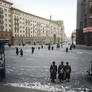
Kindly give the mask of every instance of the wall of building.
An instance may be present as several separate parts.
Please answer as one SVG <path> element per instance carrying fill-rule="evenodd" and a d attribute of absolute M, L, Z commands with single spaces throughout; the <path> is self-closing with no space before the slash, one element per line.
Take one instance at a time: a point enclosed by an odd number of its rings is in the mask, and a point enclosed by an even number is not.
<path fill-rule="evenodd" d="M 87 29 L 88 26 L 89 28 L 92 27 L 92 0 L 77 0 L 77 31 L 76 29 L 77 37 L 77 44 L 81 44 L 90 45 L 92 44 L 91 40 L 92 42 L 92 37 L 91 39 L 92 33 L 90 32 L 83 32 L 84 29 Z M 84 30 L 87 31 L 89 30 Z M 89 31 L 91 31 L 90 29 Z"/>
<path fill-rule="evenodd" d="M 77 35 L 76 39 L 77 37 L 76 42 L 78 44 L 84 44 L 84 36 L 83 32 L 84 20 L 84 0 L 77 0 L 77 24 L 76 37 Z"/>
<path fill-rule="evenodd" d="M 5 39 L 9 40 L 9 43 L 12 43 L 10 42 L 11 40 L 11 35 L 12 37 L 11 30 L 11 9 L 12 3 L 8 2 L 3 0 L 4 1 L 0 0 L 0 39 Z"/>
<path fill-rule="evenodd" d="M 52 43 L 50 44 L 61 42 L 61 26 L 59 25 L 53 21 L 43 18 L 30 14 L 14 8 L 12 8 L 12 22 L 13 20 L 12 25 L 13 39 L 18 41 L 14 41 L 13 45 L 14 44 L 26 44 L 26 43 L 31 44 L 45 44 Z M 56 39 L 54 42 L 55 37 L 54 39 L 54 35 L 56 35 Z M 18 42 L 19 39 L 19 43 Z"/>
<path fill-rule="evenodd" d="M 59 24 L 49 19 L 47 19 L 34 15 L 33 15 L 29 13 L 27 13 L 23 11 L 12 7 L 12 3 L 11 3 L 7 1 L 0 1 L 0 24 L 1 22 L 0 27 L 0 33 L 1 31 L 0 35 L 3 34 L 3 36 L 0 36 L 1 37 L 5 38 L 4 36 L 8 35 L 7 36 L 6 38 L 10 40 L 10 43 L 14 45 L 31 44 L 47 44 L 52 43 L 50 44 L 56 43 L 60 43 L 62 40 L 62 33 L 61 29 L 63 29 L 62 26 L 64 24 L 59 25 Z"/>

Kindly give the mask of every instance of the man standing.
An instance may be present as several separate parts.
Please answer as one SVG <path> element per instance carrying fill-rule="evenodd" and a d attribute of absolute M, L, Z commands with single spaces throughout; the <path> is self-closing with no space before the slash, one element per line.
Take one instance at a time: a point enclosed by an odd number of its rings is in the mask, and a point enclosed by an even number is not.
<path fill-rule="evenodd" d="M 67 61 L 65 67 L 65 72 L 66 74 L 65 79 L 69 80 L 68 81 L 69 83 L 71 71 L 71 67 Z"/>
<path fill-rule="evenodd" d="M 64 71 L 65 65 L 64 67 L 63 61 L 62 61 L 58 68 L 58 78 L 61 83 L 63 83 L 63 81 L 65 77 L 65 69 Z"/>
<path fill-rule="evenodd" d="M 68 51 L 68 47 L 66 47 L 66 54 Z"/>
<path fill-rule="evenodd" d="M 51 66 L 50 67 L 50 74 L 51 82 L 55 82 L 55 81 L 57 74 L 57 65 L 55 65 L 55 61 L 53 61 Z"/>
<path fill-rule="evenodd" d="M 20 53 L 20 55 L 23 56 L 23 50 L 21 48 Z"/>
<path fill-rule="evenodd" d="M 19 50 L 16 46 L 16 55 L 20 54 L 19 53 Z"/>

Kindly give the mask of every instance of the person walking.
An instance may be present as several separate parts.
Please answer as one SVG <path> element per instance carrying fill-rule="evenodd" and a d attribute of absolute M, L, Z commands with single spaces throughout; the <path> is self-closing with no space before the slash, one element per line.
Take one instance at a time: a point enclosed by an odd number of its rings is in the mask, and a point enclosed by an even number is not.
<path fill-rule="evenodd" d="M 48 48 L 49 51 L 51 47 L 49 43 Z"/>
<path fill-rule="evenodd" d="M 70 50 L 72 50 L 72 45 L 70 45 Z"/>
<path fill-rule="evenodd" d="M 54 50 L 54 47 L 52 45 L 52 50 Z"/>
<path fill-rule="evenodd" d="M 20 53 L 20 55 L 23 56 L 23 50 L 21 48 Z"/>
<path fill-rule="evenodd" d="M 66 49 L 66 54 L 68 51 L 68 46 Z"/>
<path fill-rule="evenodd" d="M 65 69 L 64 71 L 65 65 L 64 67 L 63 61 L 62 61 L 58 68 L 58 78 L 61 83 L 63 83 L 65 76 Z"/>
<path fill-rule="evenodd" d="M 35 48 L 33 46 L 32 49 L 32 55 L 34 52 Z"/>
<path fill-rule="evenodd" d="M 57 65 L 55 65 L 55 61 L 53 61 L 51 66 L 50 67 L 50 76 L 51 82 L 55 82 L 55 80 L 57 76 Z"/>
<path fill-rule="evenodd" d="M 16 55 L 20 54 L 19 53 L 19 50 L 17 46 L 16 48 Z"/>
<path fill-rule="evenodd" d="M 65 68 L 65 72 L 66 74 L 65 79 L 68 80 L 69 83 L 70 80 L 71 69 L 71 65 L 70 67 L 69 62 L 66 62 Z"/>

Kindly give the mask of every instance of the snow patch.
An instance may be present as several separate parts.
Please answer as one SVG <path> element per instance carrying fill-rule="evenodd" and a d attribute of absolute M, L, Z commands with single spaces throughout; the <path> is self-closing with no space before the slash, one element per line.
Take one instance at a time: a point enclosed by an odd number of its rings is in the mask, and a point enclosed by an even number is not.
<path fill-rule="evenodd" d="M 68 91 L 69 87 L 65 87 L 61 86 L 61 88 L 58 88 L 54 86 L 51 86 L 49 82 L 48 85 L 42 85 L 42 84 L 38 82 L 32 83 L 28 83 L 24 82 L 26 83 L 9 83 L 7 84 L 15 87 L 29 88 L 33 89 L 46 91 L 53 92 L 77 92 L 73 90 L 69 90 Z"/>

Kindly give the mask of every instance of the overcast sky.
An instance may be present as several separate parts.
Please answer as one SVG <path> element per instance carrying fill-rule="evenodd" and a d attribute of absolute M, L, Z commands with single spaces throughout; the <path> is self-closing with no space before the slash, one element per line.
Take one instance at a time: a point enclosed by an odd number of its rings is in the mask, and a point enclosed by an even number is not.
<path fill-rule="evenodd" d="M 26 12 L 42 17 L 49 19 L 51 14 L 52 18 L 52 20 L 62 20 L 64 21 L 65 31 L 66 35 L 69 37 L 71 36 L 71 32 L 75 30 L 76 28 L 76 8 L 77 0 L 7 0 L 13 2 L 14 4 L 13 6 Z"/>

